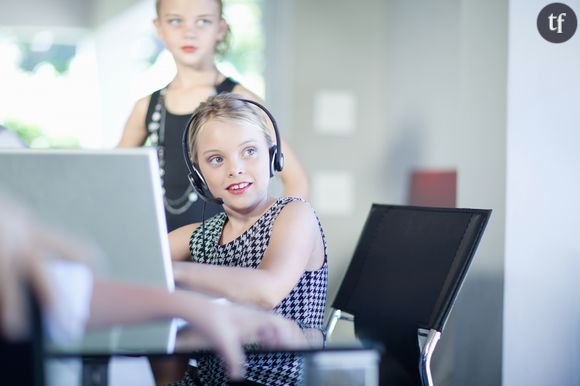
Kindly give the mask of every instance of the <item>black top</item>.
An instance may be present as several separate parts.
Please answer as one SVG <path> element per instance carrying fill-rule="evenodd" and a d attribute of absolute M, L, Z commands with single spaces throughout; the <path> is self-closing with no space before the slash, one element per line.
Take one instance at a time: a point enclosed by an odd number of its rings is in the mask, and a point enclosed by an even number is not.
<path fill-rule="evenodd" d="M 164 143 L 159 145 L 165 147 L 164 156 L 165 163 L 163 180 L 164 184 L 166 198 L 169 200 L 177 200 L 183 197 L 190 185 L 187 176 L 188 172 L 186 167 L 182 150 L 182 139 L 183 133 L 192 113 L 180 115 L 173 114 L 166 110 L 165 115 L 165 126 Z M 192 203 L 188 210 L 181 214 L 173 214 L 165 210 L 168 232 L 184 225 L 202 221 L 203 200 L 199 197 L 198 200 Z M 159 96 L 161 90 L 157 90 L 151 96 L 146 117 L 146 127 L 149 127 L 155 107 L 158 102 Z M 231 92 L 238 83 L 231 79 L 226 77 L 223 82 L 216 86 L 216 93 Z M 205 213 L 204 217 L 208 218 L 222 211 L 222 207 L 216 204 L 206 203 Z"/>

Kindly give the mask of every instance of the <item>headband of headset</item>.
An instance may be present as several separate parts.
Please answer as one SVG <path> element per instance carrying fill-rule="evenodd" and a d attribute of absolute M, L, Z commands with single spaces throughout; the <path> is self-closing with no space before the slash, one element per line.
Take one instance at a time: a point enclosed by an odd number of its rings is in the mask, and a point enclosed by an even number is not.
<path fill-rule="evenodd" d="M 222 205 L 224 201 L 219 198 L 214 198 L 210 191 L 200 170 L 192 163 L 190 155 L 188 139 L 190 127 L 198 113 L 194 113 L 188 122 L 185 128 L 182 139 L 183 153 L 188 172 L 188 178 L 192 186 L 200 197 L 206 201 Z M 281 147 L 281 140 L 276 120 L 267 108 L 261 104 L 253 100 L 235 97 L 237 100 L 257 106 L 260 109 L 267 115 L 271 122 L 274 130 L 276 144 L 269 149 L 270 163 L 270 177 L 276 173 L 282 171 L 284 164 L 284 159 Z"/>

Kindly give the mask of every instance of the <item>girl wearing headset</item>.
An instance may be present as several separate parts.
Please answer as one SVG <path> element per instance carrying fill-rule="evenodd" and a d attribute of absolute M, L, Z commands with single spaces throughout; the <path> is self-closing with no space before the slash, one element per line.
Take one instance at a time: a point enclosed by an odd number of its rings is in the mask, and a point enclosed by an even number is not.
<path fill-rule="evenodd" d="M 195 112 L 188 127 L 187 151 L 196 173 L 194 188 L 206 199 L 222 202 L 224 211 L 203 222 L 184 226 L 169 234 L 176 284 L 236 302 L 253 304 L 269 309 L 308 328 L 322 328 L 326 299 L 328 267 L 325 240 L 320 223 L 310 204 L 299 198 L 269 196 L 268 188 L 271 175 L 281 168 L 281 155 L 272 140 L 265 108 L 231 94 L 220 94 L 202 102 Z M 270 354 L 250 357 L 246 363 L 247 384 L 291 385 L 299 382 L 300 359 L 293 354 Z M 226 382 L 225 374 L 218 360 L 198 359 L 198 380 L 201 384 L 220 385 Z M 196 385 L 191 373 L 177 385 Z"/>
<path fill-rule="evenodd" d="M 157 148 L 164 191 L 164 202 L 167 224 L 169 231 L 184 225 L 201 220 L 202 202 L 187 180 L 181 149 L 182 134 L 194 108 L 210 96 L 224 92 L 235 92 L 254 100 L 260 100 L 257 96 L 235 81 L 220 73 L 215 64 L 216 55 L 223 54 L 226 49 L 230 30 L 223 16 L 223 5 L 221 0 L 156 0 L 156 8 L 157 16 L 154 23 L 159 37 L 173 57 L 176 67 L 176 74 L 173 80 L 165 87 L 137 101 L 127 121 L 118 148 L 143 146 L 147 141 Z M 285 195 L 308 197 L 308 183 L 306 173 L 292 150 L 285 143 L 287 168 L 280 175 Z M 206 210 L 206 214 L 214 214 L 222 211 L 221 206 L 209 204 Z"/>

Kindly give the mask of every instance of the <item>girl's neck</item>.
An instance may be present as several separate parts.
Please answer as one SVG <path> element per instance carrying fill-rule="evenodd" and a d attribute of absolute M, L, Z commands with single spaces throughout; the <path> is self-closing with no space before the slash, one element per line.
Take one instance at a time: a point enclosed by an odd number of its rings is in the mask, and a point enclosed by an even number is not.
<path fill-rule="evenodd" d="M 246 211 L 238 211 L 227 208 L 223 208 L 227 215 L 227 221 L 226 226 L 229 227 L 230 231 L 237 235 L 241 234 L 253 225 L 276 201 L 276 198 L 268 196 L 254 207 L 249 209 Z"/>
<path fill-rule="evenodd" d="M 221 75 L 215 66 L 214 66 L 202 69 L 196 69 L 189 67 L 179 69 L 170 84 L 169 88 L 182 89 L 187 89 L 199 87 L 214 87 L 219 81 Z"/>

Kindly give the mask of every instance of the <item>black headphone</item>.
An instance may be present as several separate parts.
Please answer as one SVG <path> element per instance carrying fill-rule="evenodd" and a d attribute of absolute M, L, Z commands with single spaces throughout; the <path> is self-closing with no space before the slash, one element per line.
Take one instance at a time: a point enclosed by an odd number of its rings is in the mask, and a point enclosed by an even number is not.
<path fill-rule="evenodd" d="M 208 202 L 215 203 L 220 205 L 224 204 L 222 199 L 213 197 L 201 172 L 191 161 L 188 142 L 189 128 L 196 117 L 198 113 L 194 113 L 188 122 L 185 128 L 182 140 L 183 148 L 183 153 L 188 171 L 188 178 L 192 186 L 201 198 Z M 284 157 L 281 148 L 281 141 L 277 123 L 273 116 L 266 107 L 255 101 L 236 97 L 235 99 L 247 103 L 254 105 L 261 109 L 269 118 L 273 126 L 276 141 L 276 145 L 271 146 L 269 150 L 270 170 L 270 178 L 277 172 L 282 171 L 284 164 Z"/>

